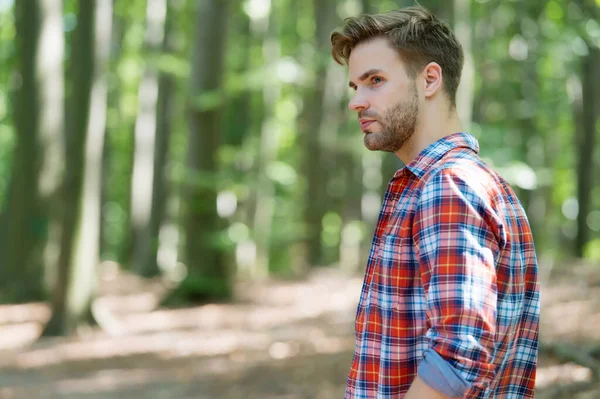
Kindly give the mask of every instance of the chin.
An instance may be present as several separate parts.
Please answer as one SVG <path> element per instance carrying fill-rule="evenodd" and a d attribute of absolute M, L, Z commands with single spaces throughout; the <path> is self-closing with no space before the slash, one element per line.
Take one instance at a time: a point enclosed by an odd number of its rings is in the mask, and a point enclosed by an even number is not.
<path fill-rule="evenodd" d="M 364 139 L 364 144 L 367 149 L 371 151 L 376 151 L 381 149 L 380 143 L 379 145 L 377 138 L 374 133 L 366 133 Z"/>
<path fill-rule="evenodd" d="M 400 143 L 396 141 L 390 140 L 386 140 L 385 136 L 378 135 L 374 133 L 367 133 L 364 138 L 364 144 L 367 149 L 371 151 L 377 151 L 390 152 L 392 153 L 397 151 L 404 145 L 405 141 Z"/>

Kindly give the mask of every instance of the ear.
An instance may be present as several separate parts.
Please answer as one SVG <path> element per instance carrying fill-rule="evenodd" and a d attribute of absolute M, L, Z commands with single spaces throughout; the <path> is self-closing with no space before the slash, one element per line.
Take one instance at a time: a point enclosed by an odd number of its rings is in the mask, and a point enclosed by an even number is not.
<path fill-rule="evenodd" d="M 441 91 L 442 87 L 442 79 L 443 79 L 441 66 L 435 62 L 430 62 L 423 70 L 424 83 L 423 92 L 426 98 L 432 97 L 436 92 Z"/>

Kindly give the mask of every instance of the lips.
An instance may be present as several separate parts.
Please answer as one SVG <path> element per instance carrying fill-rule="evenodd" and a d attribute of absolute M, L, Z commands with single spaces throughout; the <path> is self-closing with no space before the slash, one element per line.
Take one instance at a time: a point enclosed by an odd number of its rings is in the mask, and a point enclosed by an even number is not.
<path fill-rule="evenodd" d="M 361 120 L 360 122 L 361 128 L 363 131 L 369 126 L 375 122 L 377 121 L 373 120 Z"/>

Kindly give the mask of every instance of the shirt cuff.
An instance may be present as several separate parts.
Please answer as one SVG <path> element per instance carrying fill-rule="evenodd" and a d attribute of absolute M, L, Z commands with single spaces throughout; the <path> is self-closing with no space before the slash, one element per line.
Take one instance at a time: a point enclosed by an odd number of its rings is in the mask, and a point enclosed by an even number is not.
<path fill-rule="evenodd" d="M 427 385 L 450 398 L 463 397 L 465 393 L 471 386 L 457 370 L 440 355 L 429 347 L 424 353 L 424 357 L 418 369 L 418 375 Z"/>

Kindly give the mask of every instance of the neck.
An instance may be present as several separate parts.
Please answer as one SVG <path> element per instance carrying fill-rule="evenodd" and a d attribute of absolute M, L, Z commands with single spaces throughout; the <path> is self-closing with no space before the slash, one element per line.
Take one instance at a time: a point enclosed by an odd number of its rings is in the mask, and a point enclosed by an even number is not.
<path fill-rule="evenodd" d="M 432 107 L 426 112 L 422 112 L 420 117 L 418 118 L 414 133 L 411 137 L 395 154 L 407 165 L 418 156 L 420 152 L 432 143 L 451 134 L 457 133 L 462 131 L 461 123 L 455 108 L 449 111 L 445 103 L 440 107 Z M 445 112 L 443 112 L 443 107 L 446 107 Z"/>

